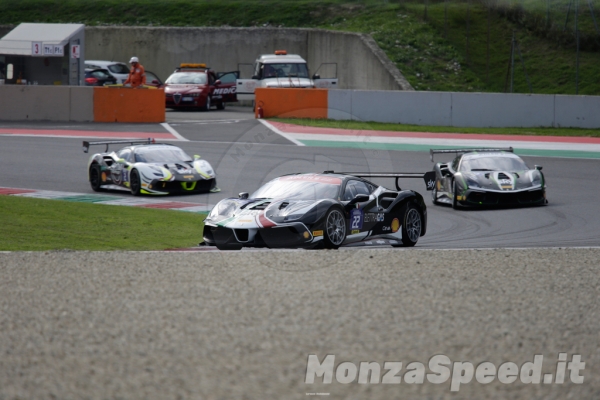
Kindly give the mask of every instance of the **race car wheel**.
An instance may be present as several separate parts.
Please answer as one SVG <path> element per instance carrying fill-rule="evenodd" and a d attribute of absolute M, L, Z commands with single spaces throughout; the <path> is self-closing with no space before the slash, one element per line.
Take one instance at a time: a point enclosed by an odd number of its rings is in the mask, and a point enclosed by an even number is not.
<path fill-rule="evenodd" d="M 101 170 L 100 166 L 96 163 L 95 163 L 90 166 L 89 175 L 89 179 L 92 190 L 96 191 L 97 192 L 102 191 L 101 187 Z"/>
<path fill-rule="evenodd" d="M 457 209 L 459 208 L 457 197 L 458 193 L 456 182 L 453 182 L 453 193 L 452 208 L 456 210 Z"/>
<path fill-rule="evenodd" d="M 420 212 L 414 204 L 408 203 L 404 209 L 402 229 L 402 243 L 406 246 L 412 247 L 416 244 L 421 234 L 422 226 L 422 220 Z"/>
<path fill-rule="evenodd" d="M 210 96 L 207 96 L 206 99 L 205 107 L 205 111 L 209 111 L 211 107 L 211 100 Z"/>
<path fill-rule="evenodd" d="M 343 212 L 338 208 L 331 208 L 328 212 L 325 218 L 325 224 L 324 247 L 330 249 L 338 249 L 344 241 L 346 237 L 346 221 Z"/>
<path fill-rule="evenodd" d="M 130 188 L 132 195 L 137 196 L 139 196 L 141 192 L 141 185 L 139 173 L 136 169 L 132 169 L 130 173 Z"/>
<path fill-rule="evenodd" d="M 218 110 L 222 110 L 225 109 L 225 102 L 222 101 L 217 104 L 217 108 Z"/>

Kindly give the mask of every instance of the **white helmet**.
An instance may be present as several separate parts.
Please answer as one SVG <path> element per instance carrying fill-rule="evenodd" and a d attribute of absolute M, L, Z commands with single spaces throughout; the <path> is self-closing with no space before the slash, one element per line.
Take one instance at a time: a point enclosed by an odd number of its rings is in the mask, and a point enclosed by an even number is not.
<path fill-rule="evenodd" d="M 139 63 L 138 57 L 135 57 L 135 56 L 131 58 L 129 62 L 130 63 Z"/>

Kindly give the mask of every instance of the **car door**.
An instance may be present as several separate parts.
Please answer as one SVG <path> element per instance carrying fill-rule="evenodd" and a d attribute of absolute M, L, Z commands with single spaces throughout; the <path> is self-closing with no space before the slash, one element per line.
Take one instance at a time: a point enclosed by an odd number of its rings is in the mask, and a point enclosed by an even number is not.
<path fill-rule="evenodd" d="M 350 237 L 350 242 L 353 236 L 356 240 L 362 240 L 377 222 L 378 216 L 370 211 L 377 208 L 377 200 L 375 196 L 372 197 L 373 187 L 362 180 L 354 179 L 349 179 L 346 184 L 342 192 L 342 202 L 349 202 L 358 195 L 365 195 L 370 196 L 369 200 L 365 202 L 357 203 L 349 208 L 349 215 L 348 234 Z"/>
<path fill-rule="evenodd" d="M 155 86 L 153 87 L 159 88 L 163 87 L 163 83 L 157 75 L 150 71 L 145 70 L 146 76 L 146 85 L 151 86 Z"/>
<path fill-rule="evenodd" d="M 222 99 L 223 102 L 237 102 L 237 91 L 236 82 L 239 76 L 239 71 L 232 71 L 230 72 L 221 72 L 216 74 L 217 79 L 220 80 L 221 83 L 215 86 L 213 93 L 213 98 L 217 98 Z M 222 96 L 220 97 L 214 97 L 216 96 Z"/>

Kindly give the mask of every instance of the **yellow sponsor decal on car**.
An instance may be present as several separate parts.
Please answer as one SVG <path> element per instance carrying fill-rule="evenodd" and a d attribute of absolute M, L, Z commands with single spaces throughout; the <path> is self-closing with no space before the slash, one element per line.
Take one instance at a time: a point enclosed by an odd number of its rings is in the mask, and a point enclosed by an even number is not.
<path fill-rule="evenodd" d="M 191 179 L 195 177 L 192 175 L 184 175 L 183 178 L 187 179 Z"/>
<path fill-rule="evenodd" d="M 323 230 L 316 230 L 318 231 L 313 231 L 313 236 L 323 236 Z"/>
<path fill-rule="evenodd" d="M 391 223 L 391 231 L 394 233 L 398 231 L 400 227 L 400 223 L 398 219 L 399 218 L 394 218 Z"/>
<path fill-rule="evenodd" d="M 351 234 L 359 234 L 360 232 L 360 230 L 353 230 L 352 229 Z"/>

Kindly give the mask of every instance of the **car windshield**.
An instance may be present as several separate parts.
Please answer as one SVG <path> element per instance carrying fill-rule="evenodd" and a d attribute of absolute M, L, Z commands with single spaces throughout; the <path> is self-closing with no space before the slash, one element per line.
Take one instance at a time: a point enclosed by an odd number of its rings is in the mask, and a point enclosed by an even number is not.
<path fill-rule="evenodd" d="M 135 150 L 135 162 L 158 163 L 192 162 L 191 157 L 178 147 L 170 146 L 150 146 L 146 147 L 140 147 Z"/>
<path fill-rule="evenodd" d="M 300 175 L 298 176 L 289 176 L 275 179 L 265 184 L 252 195 L 251 198 L 260 198 L 301 200 L 338 199 L 340 186 L 342 181 L 340 178 L 315 175 Z"/>
<path fill-rule="evenodd" d="M 486 157 L 465 159 L 461 162 L 460 169 L 462 171 L 521 171 L 529 169 L 522 159 L 513 157 L 503 157 L 499 156 L 497 157 Z"/>
<path fill-rule="evenodd" d="M 94 77 L 98 79 L 107 79 L 111 78 L 111 75 L 105 70 L 95 70 L 91 71 L 86 71 L 86 76 L 90 76 Z"/>
<path fill-rule="evenodd" d="M 207 84 L 207 77 L 206 73 L 192 72 L 178 72 L 173 74 L 166 80 L 165 84 Z"/>
<path fill-rule="evenodd" d="M 308 70 L 306 64 L 300 63 L 278 63 L 276 64 L 265 64 L 264 67 L 263 78 L 275 77 L 293 77 L 308 78 Z"/>
<path fill-rule="evenodd" d="M 129 74 L 129 68 L 124 64 L 112 64 L 107 67 L 109 71 L 113 72 L 111 73 L 122 74 Z"/>

